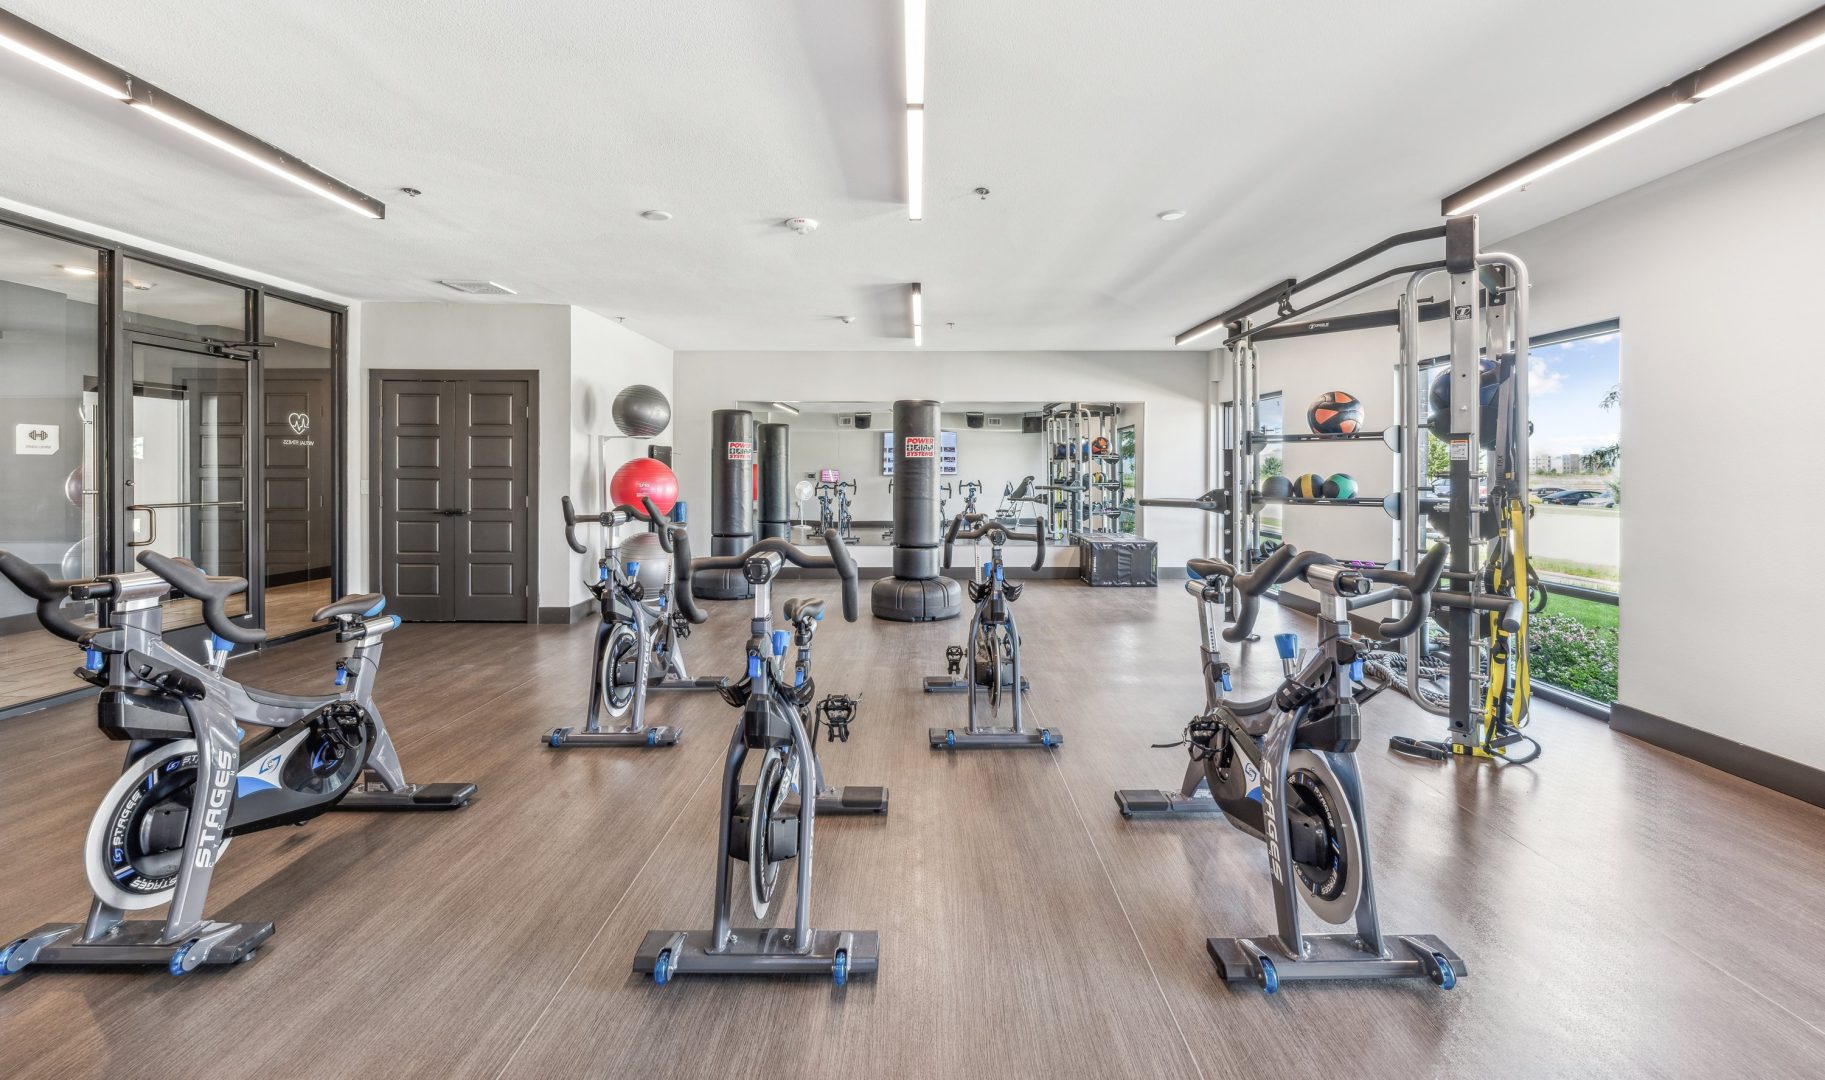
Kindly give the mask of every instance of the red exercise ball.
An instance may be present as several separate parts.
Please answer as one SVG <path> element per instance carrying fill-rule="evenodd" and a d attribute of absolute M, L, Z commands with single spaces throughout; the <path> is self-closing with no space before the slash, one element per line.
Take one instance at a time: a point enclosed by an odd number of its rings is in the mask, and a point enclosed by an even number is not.
<path fill-rule="evenodd" d="M 610 497 L 616 505 L 642 506 L 641 497 L 649 498 L 662 513 L 669 513 L 677 503 L 679 491 L 677 479 L 671 469 L 658 459 L 643 457 L 631 459 L 618 468 L 610 480 Z"/>

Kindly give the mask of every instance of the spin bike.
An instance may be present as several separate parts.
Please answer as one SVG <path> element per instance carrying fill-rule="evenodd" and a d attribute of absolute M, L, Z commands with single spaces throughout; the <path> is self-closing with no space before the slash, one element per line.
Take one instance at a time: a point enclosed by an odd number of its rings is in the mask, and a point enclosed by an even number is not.
<path fill-rule="evenodd" d="M 845 482 L 825 481 L 817 483 L 816 490 L 820 511 L 819 528 L 820 533 L 835 529 L 846 542 L 854 542 L 853 525 L 850 510 L 850 494 L 857 490 L 858 481 L 852 480 Z"/>
<path fill-rule="evenodd" d="M 146 572 L 111 574 L 87 581 L 56 581 L 12 553 L 0 552 L 0 572 L 37 602 L 37 617 L 49 632 L 83 646 L 84 665 L 75 675 L 99 689 L 98 725 L 109 738 L 129 742 L 126 763 L 90 823 L 81 858 L 94 898 L 85 923 L 44 925 L 0 949 L 0 975 L 35 965 L 104 966 L 164 965 L 172 975 L 249 960 L 274 930 L 271 922 L 225 923 L 205 918 L 205 901 L 213 873 L 233 837 L 282 825 L 301 824 L 330 809 L 443 810 L 465 807 L 477 791 L 473 784 L 408 784 L 372 696 L 384 636 L 401 624 L 378 594 L 351 595 L 317 610 L 312 619 L 335 622 L 337 640 L 351 647 L 336 666 L 337 694 L 306 697 L 260 690 L 229 679 L 223 670 L 235 646 L 264 642 L 265 631 L 234 623 L 225 602 L 248 587 L 245 579 L 209 576 L 189 561 L 148 551 L 138 557 Z M 199 601 L 212 637 L 206 663 L 194 660 L 164 641 L 161 602 L 173 591 Z M 101 603 L 101 624 L 91 630 L 60 610 L 64 597 Z M 126 919 L 127 913 L 169 904 L 164 921 Z"/>
<path fill-rule="evenodd" d="M 971 541 L 976 567 L 966 588 L 975 605 L 966 645 L 947 648 L 947 674 L 924 678 L 926 693 L 968 692 L 968 728 L 930 728 L 928 734 L 932 749 L 1053 748 L 1062 744 L 1062 733 L 1054 728 L 1027 729 L 1023 716 L 1023 699 L 1030 686 L 1020 671 L 1020 639 L 1012 606 L 1023 590 L 1020 584 L 1006 582 L 1002 548 L 1011 538 L 1035 543 L 1034 571 L 1044 566 L 1046 536 L 1042 527 L 1023 534 L 997 518 L 965 513 L 953 518 L 945 538 L 944 567 L 951 567 L 954 542 L 960 539 Z M 1011 727 L 995 725 L 1004 693 L 1011 699 Z M 976 541 L 985 537 L 991 542 L 991 560 L 982 566 Z M 979 697 L 986 697 L 989 723 L 980 723 Z"/>
<path fill-rule="evenodd" d="M 588 550 L 576 533 L 578 525 L 598 525 L 603 531 L 605 548 L 598 562 L 596 580 L 586 584 L 598 604 L 600 618 L 595 641 L 588 709 L 584 728 L 556 727 L 539 740 L 552 748 L 595 746 L 626 747 L 660 747 L 676 745 L 681 731 L 669 725 L 647 726 L 643 715 L 649 690 L 716 690 L 726 684 L 723 678 L 692 678 L 685 669 L 681 645 L 692 627 L 708 618 L 693 605 L 671 602 L 677 592 L 668 586 L 653 598 L 646 597 L 639 561 L 621 561 L 616 530 L 636 520 L 653 525 L 662 551 L 688 562 L 690 555 L 685 526 L 668 521 L 649 498 L 643 498 L 644 510 L 624 504 L 601 514 L 579 517 L 568 495 L 561 499 L 567 543 L 578 554 Z M 613 718 L 630 717 L 625 726 L 604 730 L 600 722 L 603 711 Z"/>
<path fill-rule="evenodd" d="M 1393 684 L 1391 673 L 1364 660 L 1373 643 L 1353 636 L 1349 613 L 1385 585 L 1408 610 L 1380 622 L 1377 633 L 1384 641 L 1402 638 L 1423 626 L 1448 552 L 1436 546 L 1412 572 L 1351 568 L 1319 552 L 1293 553 L 1288 545 L 1278 549 L 1258 569 L 1243 575 L 1218 560 L 1191 560 L 1192 569 L 1211 585 L 1199 599 L 1212 607 L 1232 583 L 1238 598 L 1237 620 L 1225 637 L 1239 641 L 1252 631 L 1261 595 L 1272 585 L 1298 579 L 1319 593 L 1318 644 L 1308 655 L 1291 632 L 1274 637 L 1285 677 L 1276 691 L 1256 701 L 1219 700 L 1185 732 L 1192 756 L 1203 768 L 1213 798 L 1230 824 L 1267 845 L 1278 931 L 1272 936 L 1208 939 L 1207 949 L 1225 981 L 1251 981 L 1270 994 L 1284 981 L 1424 977 L 1446 990 L 1468 973 L 1464 961 L 1435 935 L 1383 935 L 1376 905 L 1365 802 L 1354 754 L 1362 738 L 1361 705 Z M 1308 934 L 1301 929 L 1301 901 L 1324 922 L 1339 926 L 1354 922 L 1354 933 Z"/>
<path fill-rule="evenodd" d="M 810 923 L 813 824 L 833 803 L 864 812 L 886 812 L 887 794 L 881 787 L 829 792 L 816 757 L 815 729 L 808 730 L 805 715 L 816 690 L 810 672 L 812 637 L 824 611 L 823 599 L 787 600 L 783 613 L 792 630 L 773 630 L 770 585 L 787 563 L 803 568 L 834 568 L 840 576 L 845 621 L 856 622 L 859 608 L 856 567 L 834 528 L 823 533 L 829 557 L 815 557 L 779 538 L 764 539 L 742 554 L 680 563 L 679 598 L 688 597 L 690 571 L 740 569 L 753 588 L 753 612 L 745 678 L 722 689 L 723 698 L 742 712 L 730 742 L 723 777 L 712 930 L 649 931 L 638 950 L 632 968 L 663 984 L 677 974 L 829 974 L 839 986 L 852 974 L 872 974 L 879 965 L 879 932 L 815 930 Z M 734 929 L 731 922 L 732 866 L 745 862 L 752 910 L 758 919 L 768 916 L 783 861 L 797 858 L 794 920 L 791 928 Z M 819 707 L 819 718 L 846 737 L 855 699 L 841 699 L 835 710 Z M 742 768 L 751 751 L 762 755 L 756 781 L 751 787 L 741 784 Z M 786 650 L 795 639 L 798 653 L 788 668 Z M 804 791 L 833 795 L 801 798 Z"/>

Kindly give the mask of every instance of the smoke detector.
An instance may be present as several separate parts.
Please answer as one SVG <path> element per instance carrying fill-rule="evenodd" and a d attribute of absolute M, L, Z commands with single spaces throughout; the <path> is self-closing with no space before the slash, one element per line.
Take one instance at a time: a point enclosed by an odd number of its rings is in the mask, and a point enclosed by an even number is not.
<path fill-rule="evenodd" d="M 651 209 L 641 212 L 640 216 L 648 221 L 657 222 L 665 222 L 671 220 L 673 215 L 667 211 L 656 209 Z"/>
<path fill-rule="evenodd" d="M 807 235 L 816 230 L 820 224 L 817 220 L 803 217 L 788 218 L 783 222 L 785 226 L 801 235 Z"/>
<path fill-rule="evenodd" d="M 515 290 L 495 282 L 483 280 L 440 280 L 439 283 L 449 288 L 463 293 L 475 295 L 517 295 Z"/>

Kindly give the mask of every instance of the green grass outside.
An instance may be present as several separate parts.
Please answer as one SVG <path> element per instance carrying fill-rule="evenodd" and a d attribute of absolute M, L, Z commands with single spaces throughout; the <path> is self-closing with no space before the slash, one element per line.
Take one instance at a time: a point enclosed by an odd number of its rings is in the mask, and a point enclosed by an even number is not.
<path fill-rule="evenodd" d="M 1551 593 L 1551 583 L 1548 583 L 1549 596 L 1545 614 L 1564 615 L 1589 628 L 1614 632 L 1619 631 L 1619 606 L 1586 599 Z"/>

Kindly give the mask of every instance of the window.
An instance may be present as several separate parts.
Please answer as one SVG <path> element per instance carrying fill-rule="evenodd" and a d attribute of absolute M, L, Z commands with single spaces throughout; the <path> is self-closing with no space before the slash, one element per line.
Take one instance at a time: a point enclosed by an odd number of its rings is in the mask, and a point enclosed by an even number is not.
<path fill-rule="evenodd" d="M 1284 506 L 1278 501 L 1264 504 L 1256 516 L 1257 524 L 1256 544 L 1277 546 L 1283 542 L 1283 528 Z M 1257 429 L 1259 433 L 1272 436 L 1284 435 L 1284 403 L 1280 391 L 1261 395 L 1257 409 Z M 1273 443 L 1263 449 L 1257 458 L 1256 486 L 1269 477 L 1281 475 L 1284 469 L 1283 444 Z M 1237 565 L 1244 565 L 1248 560 L 1244 554 L 1244 562 Z"/>
<path fill-rule="evenodd" d="M 1618 667 L 1622 493 L 1620 329 L 1614 322 L 1535 339 L 1530 351 L 1530 415 L 1533 425 L 1529 478 L 1531 563 L 1548 588 L 1548 606 L 1531 624 L 1531 674 L 1535 680 L 1607 706 L 1616 700 Z"/>
<path fill-rule="evenodd" d="M 0 470 L 0 550 L 8 551 L 57 579 L 87 578 L 100 570 L 100 505 L 97 449 L 98 251 L 0 224 L 0 370 L 6 378 L 6 392 L 0 395 L 0 439 L 5 439 L 6 468 Z M 70 644 L 45 633 L 36 619 L 32 602 L 0 579 L 0 709 L 78 687 L 69 674 L 73 653 Z"/>
<path fill-rule="evenodd" d="M 1121 514 L 1118 520 L 1118 531 L 1125 534 L 1133 534 L 1136 530 L 1135 516 L 1136 512 L 1136 429 L 1132 424 L 1118 428 L 1117 434 L 1117 452 L 1119 456 L 1120 508 Z"/>

